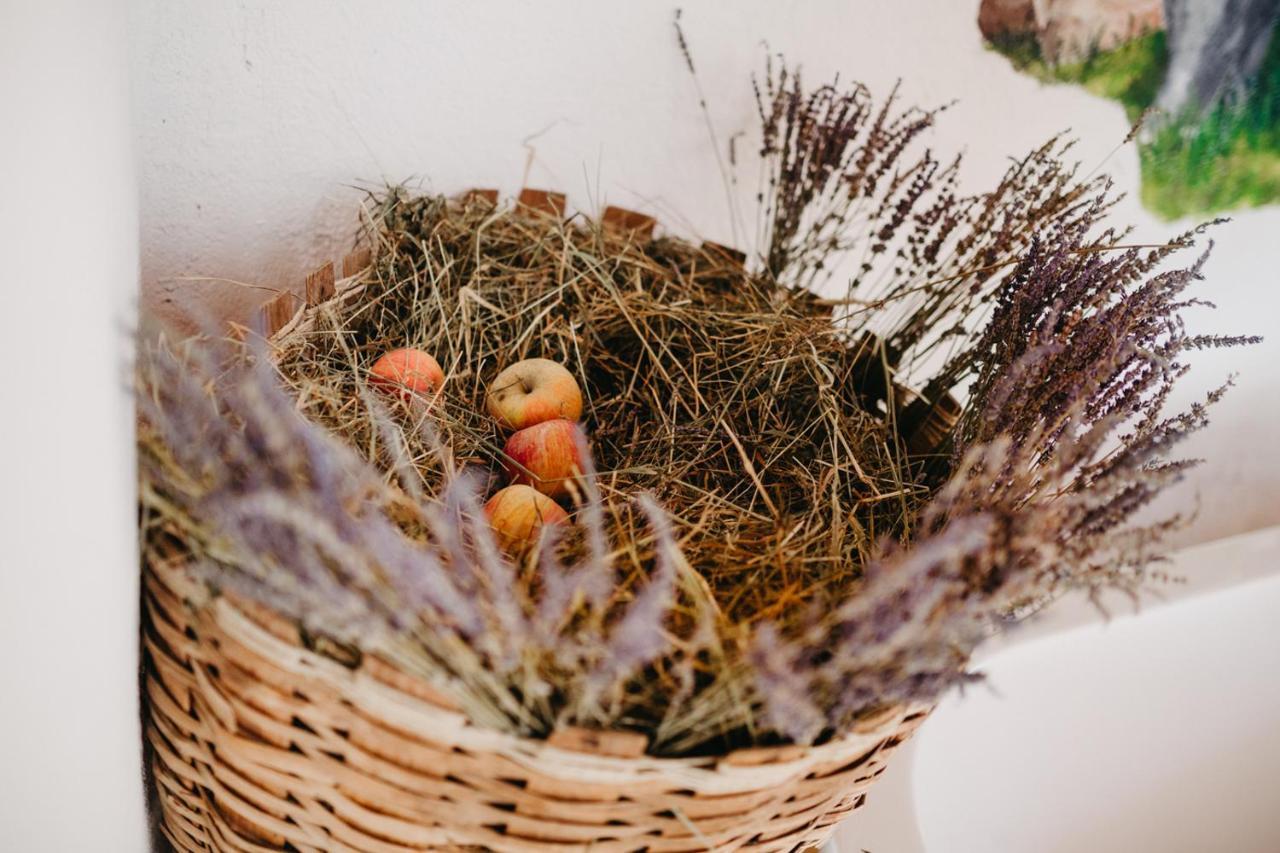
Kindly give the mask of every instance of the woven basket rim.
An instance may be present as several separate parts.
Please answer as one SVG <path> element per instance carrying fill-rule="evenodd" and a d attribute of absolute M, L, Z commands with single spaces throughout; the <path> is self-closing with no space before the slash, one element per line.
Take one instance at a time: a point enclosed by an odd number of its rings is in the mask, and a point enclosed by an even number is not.
<path fill-rule="evenodd" d="M 258 606 L 251 615 L 243 602 L 233 602 L 230 596 L 217 594 L 190 573 L 190 558 L 178 556 L 163 560 L 147 559 L 148 590 L 153 594 L 169 593 L 193 609 L 205 608 L 224 634 L 293 676 L 326 685 L 358 712 L 373 714 L 411 737 L 469 752 L 497 753 L 541 772 L 576 782 L 624 784 L 643 776 L 682 781 L 689 789 L 712 795 L 752 790 L 804 774 L 812 768 L 847 764 L 879 748 L 892 732 L 930 712 L 931 705 L 894 706 L 868 717 L 843 734 L 817 745 L 788 744 L 739 748 L 722 753 L 692 756 L 617 755 L 556 745 L 547 739 L 501 731 L 472 722 L 462 710 L 449 706 L 438 688 L 381 656 L 378 649 L 366 650 L 361 664 L 353 668 L 281 636 L 284 625 L 296 630 L 291 621 Z M 374 658 L 395 672 L 375 675 L 369 659 Z M 589 732 L 572 726 L 574 732 Z"/>

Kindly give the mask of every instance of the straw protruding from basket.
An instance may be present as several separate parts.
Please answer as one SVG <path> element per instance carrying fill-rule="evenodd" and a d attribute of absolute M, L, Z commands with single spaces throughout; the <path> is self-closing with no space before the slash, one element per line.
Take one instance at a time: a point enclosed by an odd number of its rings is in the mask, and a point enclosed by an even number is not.
<path fill-rule="evenodd" d="M 494 188 L 472 188 L 462 193 L 458 198 L 465 205 L 475 203 L 484 203 L 490 206 L 497 206 L 499 198 L 499 191 Z"/>
<path fill-rule="evenodd" d="M 745 267 L 747 257 L 746 253 L 728 246 L 711 241 L 703 241 L 701 247 L 706 254 L 716 260 L 740 268 Z"/>

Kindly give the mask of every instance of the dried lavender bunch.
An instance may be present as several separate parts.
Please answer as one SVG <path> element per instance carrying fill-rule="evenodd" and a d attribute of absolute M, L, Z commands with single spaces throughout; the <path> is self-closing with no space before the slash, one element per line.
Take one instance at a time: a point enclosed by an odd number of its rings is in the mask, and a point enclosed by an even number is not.
<path fill-rule="evenodd" d="M 1174 384 L 1188 370 L 1181 358 L 1188 350 L 1256 342 L 1258 338 L 1188 335 L 1181 310 L 1199 303 L 1184 293 L 1198 277 L 1207 252 L 1186 269 L 1159 269 L 1174 252 L 1192 245 L 1208 224 L 1159 246 L 1124 246 L 1126 233 L 1102 224 L 1116 200 L 1105 178 L 1077 180 L 1056 140 L 1015 164 L 993 192 L 963 200 L 933 185 L 918 161 L 900 173 L 897 204 L 880 208 L 869 255 L 887 257 L 870 300 L 849 315 L 855 325 L 874 327 L 901 365 L 894 381 L 920 381 L 925 402 L 951 393 L 963 399 L 963 414 L 945 441 L 954 473 L 916 518 L 909 541 L 882 542 L 882 554 L 865 568 L 863 585 L 843 606 L 816 616 L 809 630 L 787 634 L 771 625 L 755 631 L 751 649 L 762 713 L 790 738 L 805 741 L 845 729 L 868 706 L 933 700 L 947 687 L 970 678 L 965 665 L 975 645 L 1029 603 L 1042 603 L 1071 588 L 1117 587 L 1136 596 L 1160 554 L 1159 540 L 1180 518 L 1137 523 L 1134 516 L 1195 463 L 1169 456 L 1176 443 L 1207 424 L 1207 409 L 1226 388 L 1179 414 L 1163 412 Z M 773 89 L 765 121 L 806 131 L 805 150 L 824 151 L 857 136 L 848 127 L 824 121 L 826 94 L 815 118 L 804 114 L 814 100 L 797 87 Z M 866 176 L 855 163 L 822 178 L 829 185 L 860 185 Z M 809 177 L 779 193 L 777 205 L 797 204 Z M 849 292 L 865 287 L 875 261 L 864 263 Z M 789 175 L 786 151 L 764 151 L 779 161 L 778 174 Z M 940 362 L 928 375 L 918 368 Z"/>
<path fill-rule="evenodd" d="M 766 270 L 776 278 L 800 286 L 807 285 L 843 251 L 861 244 L 868 234 L 867 225 L 904 189 L 917 196 L 936 181 L 949 187 L 954 183 L 955 167 L 941 168 L 927 151 L 909 162 L 902 162 L 911 143 L 933 123 L 939 111 L 908 108 L 896 113 L 896 90 L 877 108 L 869 90 L 859 83 L 841 89 L 838 82 L 805 91 L 799 71 L 769 57 L 763 81 L 753 80 L 763 135 L 761 153 L 765 168 L 764 185 L 759 196 Z"/>
<path fill-rule="evenodd" d="M 672 646 L 689 640 L 669 623 L 681 597 L 678 576 L 687 571 L 665 515 L 649 497 L 607 508 L 609 512 L 640 512 L 651 525 L 648 540 L 628 543 L 625 557 L 613 552 L 605 537 L 604 506 L 588 470 L 586 500 L 577 515 L 587 543 L 571 553 L 546 540 L 536 554 L 536 583 L 527 567 L 499 551 L 481 509 L 477 479 L 464 473 L 447 481 L 438 495 L 424 499 L 392 476 L 408 476 L 408 465 L 384 473 L 327 430 L 302 416 L 264 352 L 202 337 L 176 349 L 161 343 L 141 358 L 138 388 L 143 506 L 150 528 L 147 541 L 178 540 L 191 552 L 196 570 L 214 587 L 249 597 L 298 622 L 304 631 L 369 651 L 385 651 L 452 695 L 478 722 L 527 734 L 545 734 L 561 719 L 606 726 L 627 720 L 636 696 L 654 688 L 639 675 L 655 660 L 686 655 Z M 630 600 L 617 601 L 618 572 L 642 569 L 649 575 Z M 382 431 L 393 437 L 402 427 L 382 410 Z"/>
<path fill-rule="evenodd" d="M 878 104 L 865 85 L 835 82 L 806 91 L 799 70 L 770 58 L 762 82 L 755 82 L 765 177 L 760 196 L 766 271 L 782 284 L 811 287 L 823 275 L 852 264 L 844 300 L 835 300 L 852 327 L 877 331 L 904 382 L 918 385 L 937 378 L 930 392 L 957 384 L 956 364 L 934 377 L 939 358 L 972 355 L 973 337 L 996 285 L 1023 250 L 1045 229 L 1087 229 L 1103 217 L 1114 200 L 1108 197 L 1100 209 L 1096 198 L 1108 188 L 1106 176 L 1080 178 L 1076 167 L 1064 161 L 1072 144 L 1056 137 L 1013 164 L 993 191 L 968 196 L 959 194 L 960 156 L 944 161 L 919 145 L 921 134 L 935 123 L 944 108 L 896 110 L 897 88 Z"/>

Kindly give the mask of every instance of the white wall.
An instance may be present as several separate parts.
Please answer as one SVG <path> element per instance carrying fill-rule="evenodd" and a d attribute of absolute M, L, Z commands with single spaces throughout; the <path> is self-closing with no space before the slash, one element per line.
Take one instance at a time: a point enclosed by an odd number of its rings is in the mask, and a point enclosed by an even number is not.
<path fill-rule="evenodd" d="M 128 330 L 137 295 L 137 214 L 128 93 L 124 3 L 4 2 L 0 9 L 0 241 L 2 250 L 0 360 L 4 374 L 4 396 L 0 404 L 0 748 L 0 848 L 28 853 L 145 850 L 137 692 L 138 565 L 134 547 L 135 509 L 131 402 L 125 390 Z"/>
<path fill-rule="evenodd" d="M 1122 610 L 1114 622 L 1081 627 L 1001 650 L 980 663 L 990 683 L 946 699 L 917 737 L 912 776 L 921 847 L 885 848 L 904 853 L 914 849 L 952 853 L 1008 851 L 1127 853 L 1131 851 L 1265 853 L 1280 849 L 1280 813 L 1276 808 L 1275 780 L 1280 770 L 1280 676 L 1280 645 L 1275 638 L 1275 617 L 1280 608 L 1280 531 L 1265 532 L 1185 551 L 1180 560 L 1190 574 L 1215 566 L 1193 563 L 1213 561 L 1265 559 L 1253 581 L 1154 608 L 1137 618 Z"/>
<path fill-rule="evenodd" d="M 1280 742 L 1273 735 L 1280 710 L 1280 644 L 1274 640 L 1275 615 L 1280 607 L 1280 526 L 1179 550 L 1167 568 L 1187 580 L 1140 604 L 1118 592 L 1102 597 L 1106 615 L 1085 594 L 1071 593 L 1031 620 L 981 646 L 972 665 L 987 681 L 944 698 L 920 733 L 908 742 L 870 793 L 866 806 L 836 833 L 841 850 L 892 853 L 1048 853 L 1128 851 L 1270 853 L 1280 847 L 1280 822 L 1270 781 L 1280 772 Z"/>
<path fill-rule="evenodd" d="M 665 221 L 720 241 L 734 240 L 722 182 L 693 87 L 673 37 L 673 4 L 546 2 L 297 2 L 136 0 L 135 75 L 138 95 L 145 282 L 155 297 L 187 303 L 196 291 L 225 307 L 258 303 L 263 295 L 230 285 L 175 280 L 182 275 L 215 275 L 268 285 L 296 279 L 351 232 L 358 193 L 347 187 L 418 178 L 441 192 L 476 185 L 518 190 L 532 152 L 529 184 L 563 188 L 579 208 L 593 209 L 601 200 L 652 209 Z M 903 76 L 905 100 L 929 105 L 962 98 L 934 139 L 945 150 L 968 148 L 974 186 L 986 185 L 1003 170 L 1009 153 L 1024 151 L 1095 105 L 1092 98 L 1068 88 L 1044 92 L 979 47 L 971 2 L 820 2 L 795 5 L 753 1 L 690 4 L 683 18 L 721 140 L 757 125 L 749 75 L 761 69 L 768 45 L 803 63 L 811 80 L 824 80 L 836 71 L 863 79 L 883 93 Z M 1128 129 L 1118 114 L 1096 108 L 1090 116 L 1098 131 L 1080 150 L 1088 162 L 1099 162 Z M 748 166 L 738 198 L 749 218 L 756 171 Z M 1132 179 L 1137 159 L 1127 153 L 1114 164 Z M 1035 101 L 1033 114 L 1014 121 L 1010 107 Z"/>
<path fill-rule="evenodd" d="M 564 189 L 578 209 L 597 210 L 606 201 L 649 210 L 684 232 L 739 245 L 693 87 L 674 42 L 671 4 L 622 2 L 488 2 L 245 0 L 134 0 L 134 77 L 141 169 L 143 283 L 148 302 L 170 317 L 199 303 L 233 315 L 261 302 L 265 292 L 244 285 L 297 286 L 307 269 L 340 253 L 353 230 L 359 193 L 349 187 L 415 179 L 440 192 L 485 185 L 515 193 L 523 183 Z M 1104 161 L 1123 189 L 1137 190 L 1137 157 L 1131 148 L 1107 157 L 1129 128 L 1120 108 L 1071 86 L 1043 87 L 980 46 L 974 0 L 826 0 L 797 4 L 725 1 L 685 3 L 684 23 L 721 140 L 756 126 L 748 76 L 761 67 L 767 45 L 802 64 L 813 82 L 838 72 L 884 91 L 902 77 L 905 100 L 929 105 L 958 99 L 929 141 L 943 152 L 965 150 L 970 189 L 988 187 L 1012 156 L 1069 127 L 1082 138 L 1076 153 L 1089 168 Z M 1213 435 L 1188 450 L 1213 460 L 1195 479 L 1203 497 L 1200 522 L 1183 541 L 1220 536 L 1280 521 L 1280 446 L 1270 434 L 1280 417 L 1280 351 L 1273 342 L 1246 353 L 1210 354 L 1182 397 L 1192 400 L 1232 370 L 1241 372 L 1239 387 L 1219 409 Z M 1198 321 L 1206 329 L 1280 334 L 1279 242 L 1280 208 L 1241 214 L 1217 233 L 1220 245 L 1203 292 L 1223 309 Z M 1118 211 L 1148 238 L 1172 233 L 1130 201 Z M 751 223 L 755 170 L 747 168 L 737 194 L 744 221 Z M 187 280 L 210 275 L 239 283 Z"/>

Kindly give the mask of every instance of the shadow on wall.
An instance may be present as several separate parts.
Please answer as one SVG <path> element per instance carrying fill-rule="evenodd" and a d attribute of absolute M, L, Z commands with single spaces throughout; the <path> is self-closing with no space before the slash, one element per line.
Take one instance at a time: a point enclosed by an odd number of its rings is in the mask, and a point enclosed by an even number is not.
<path fill-rule="evenodd" d="M 1007 56 L 1015 67 L 1045 82 L 1073 83 L 1121 103 L 1134 123 L 1146 116 L 1139 139 L 1143 204 L 1165 219 L 1280 202 L 1280 38 L 1276 37 L 1280 0 L 1086 0 L 983 0 L 978 15 L 979 30 L 992 48 Z"/>

